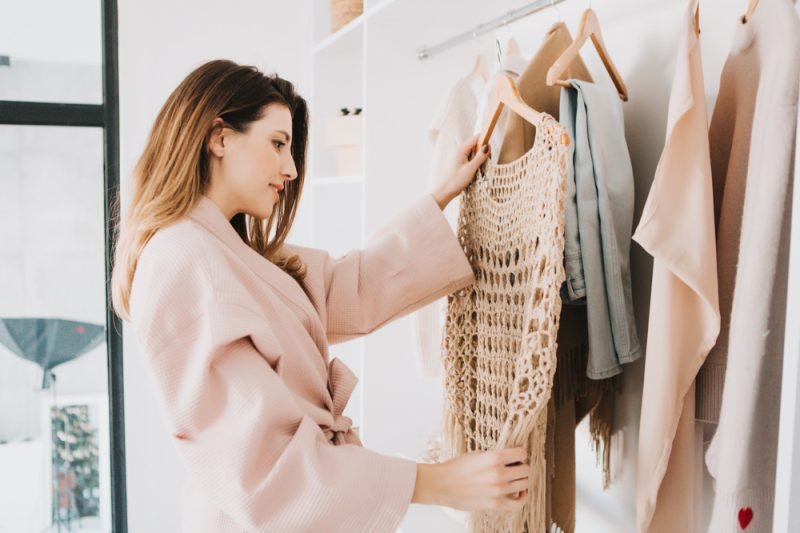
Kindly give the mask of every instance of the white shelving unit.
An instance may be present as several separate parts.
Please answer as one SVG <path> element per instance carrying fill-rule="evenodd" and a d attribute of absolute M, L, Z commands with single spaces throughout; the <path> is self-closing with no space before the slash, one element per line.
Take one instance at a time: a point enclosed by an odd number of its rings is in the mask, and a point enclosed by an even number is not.
<path fill-rule="evenodd" d="M 486 49 L 490 39 L 460 46 L 456 53 L 419 62 L 415 53 L 420 44 L 432 43 L 515 6 L 510 0 L 483 7 L 478 3 L 463 11 L 421 0 L 365 0 L 364 13 L 331 35 L 330 31 L 330 1 L 313 1 L 313 50 L 308 192 L 311 199 L 311 244 L 339 255 L 363 244 L 365 237 L 426 192 L 430 151 L 424 130 L 451 82 L 470 68 L 475 52 Z M 342 358 L 361 378 L 349 409 L 370 448 L 417 458 L 425 452 L 425 441 L 418 433 L 420 418 L 433 433 L 438 427 L 439 413 L 413 414 L 415 421 L 402 409 L 402 396 L 410 384 L 419 385 L 415 390 L 431 398 L 431 406 L 440 401 L 438 380 L 420 378 L 412 352 L 410 321 L 399 320 L 366 339 L 332 347 L 332 357 L 347 353 Z M 336 176 L 335 148 L 326 144 L 326 123 L 343 108 L 363 108 L 362 176 Z M 368 403 L 360 401 L 366 395 Z"/>
<path fill-rule="evenodd" d="M 310 173 L 307 188 L 311 198 L 311 239 L 313 247 L 324 248 L 335 257 L 362 246 L 364 234 L 364 175 L 337 176 L 334 147 L 327 145 L 325 135 L 326 125 L 329 119 L 337 115 L 342 107 L 352 108 L 363 107 L 363 54 L 364 16 L 359 16 L 334 34 L 329 34 L 330 20 L 330 4 L 326 1 L 311 2 L 314 7 L 314 41 L 312 63 L 313 72 L 312 79 L 310 142 Z M 364 435 L 363 396 L 363 363 L 364 341 L 360 339 L 331 347 L 331 357 L 338 357 L 359 376 L 359 383 L 352 395 L 345 412 Z"/>
<path fill-rule="evenodd" d="M 309 218 L 311 244 L 337 255 L 364 244 L 365 238 L 426 192 L 431 153 L 425 130 L 452 82 L 471 68 L 476 52 L 490 49 L 491 37 L 459 46 L 457 50 L 420 62 L 415 54 L 419 46 L 433 43 L 513 8 L 518 1 L 470 2 L 468 8 L 453 10 L 452 3 L 417 0 L 364 0 L 364 13 L 331 36 L 329 0 L 313 0 L 313 41 L 309 175 L 305 194 L 311 198 L 309 210 L 300 215 Z M 427 453 L 427 437 L 438 434 L 441 418 L 441 387 L 439 379 L 422 377 L 414 354 L 411 319 L 405 316 L 363 339 L 330 347 L 331 357 L 340 357 L 360 378 L 346 412 L 360 429 L 365 446 L 381 453 L 419 459 Z M 360 176 L 336 176 L 334 148 L 325 144 L 326 123 L 343 108 L 363 108 L 362 160 Z M 438 507 L 412 506 L 402 526 L 403 532 L 432 531 L 447 533 L 464 530 Z M 425 405 L 431 408 L 420 411 L 418 405 Z M 409 393 L 414 396 L 414 403 L 407 400 Z"/>

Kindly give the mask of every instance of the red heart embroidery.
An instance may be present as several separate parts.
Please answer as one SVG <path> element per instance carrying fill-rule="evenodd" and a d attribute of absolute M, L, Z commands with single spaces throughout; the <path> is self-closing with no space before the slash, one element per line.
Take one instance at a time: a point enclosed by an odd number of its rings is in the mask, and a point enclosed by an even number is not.
<path fill-rule="evenodd" d="M 746 529 L 752 520 L 754 514 L 752 508 L 746 507 L 748 508 L 741 508 L 738 513 L 738 519 L 740 526 L 742 530 Z"/>
<path fill-rule="evenodd" d="M 85 330 L 84 326 L 80 325 L 77 325 L 74 329 L 75 332 L 79 334 L 83 334 L 85 331 Z"/>

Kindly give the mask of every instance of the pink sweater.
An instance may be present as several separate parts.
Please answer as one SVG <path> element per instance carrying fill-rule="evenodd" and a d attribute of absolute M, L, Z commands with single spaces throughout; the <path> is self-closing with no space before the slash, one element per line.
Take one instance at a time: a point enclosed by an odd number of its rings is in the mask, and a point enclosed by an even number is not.
<path fill-rule="evenodd" d="M 202 196 L 188 217 L 157 232 L 142 252 L 132 287 L 131 318 L 165 414 L 168 428 L 188 474 L 181 507 L 185 532 L 394 531 L 407 511 L 415 484 L 416 464 L 409 460 L 384 456 L 363 448 L 343 410 L 357 379 L 339 359 L 329 360 L 328 344 L 367 334 L 387 322 L 474 281 L 471 268 L 441 211 L 428 195 L 373 236 L 366 247 L 335 260 L 319 250 L 287 247 L 287 251 L 300 254 L 308 269 L 303 286 L 244 244 L 214 202 Z"/>

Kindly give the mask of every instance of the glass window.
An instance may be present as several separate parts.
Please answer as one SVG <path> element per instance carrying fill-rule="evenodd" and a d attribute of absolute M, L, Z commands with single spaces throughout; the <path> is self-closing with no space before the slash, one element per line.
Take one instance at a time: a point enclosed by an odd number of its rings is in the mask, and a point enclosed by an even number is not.
<path fill-rule="evenodd" d="M 0 0 L 0 100 L 93 104 L 101 104 L 103 100 L 102 83 L 102 9 L 101 0 Z"/>
<path fill-rule="evenodd" d="M 111 510 L 106 313 L 104 230 L 104 156 L 103 129 L 0 125 L 0 473 L 0 531 L 111 531 Z"/>

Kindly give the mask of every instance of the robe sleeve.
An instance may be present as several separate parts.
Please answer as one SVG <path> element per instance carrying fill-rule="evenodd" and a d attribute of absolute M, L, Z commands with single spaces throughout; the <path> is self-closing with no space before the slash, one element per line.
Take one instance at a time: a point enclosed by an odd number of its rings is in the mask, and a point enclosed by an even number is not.
<path fill-rule="evenodd" d="M 333 258 L 324 251 L 294 246 L 286 247 L 288 251 L 297 253 L 306 264 L 307 273 L 304 285 L 308 295 L 321 317 L 330 343 L 341 342 L 370 333 L 390 320 L 400 317 L 472 283 L 475 278 L 469 262 L 442 211 L 430 195 L 426 195 L 409 208 L 391 220 L 369 238 L 362 249 L 352 251 L 340 258 Z"/>
<path fill-rule="evenodd" d="M 284 531 L 395 531 L 409 506 L 416 480 L 416 464 L 409 460 L 384 456 L 355 445 L 330 445 L 318 424 L 302 409 L 302 399 L 291 391 L 279 374 L 285 353 L 279 336 L 261 315 L 230 293 L 207 283 L 203 253 L 174 259 L 175 251 L 164 246 L 154 252 L 161 254 L 157 269 L 144 257 L 137 271 L 131 315 L 173 442 L 186 469 L 189 494 L 201 494 L 184 504 L 185 523 L 202 524 L 212 507 L 225 515 L 224 524 L 203 524 L 202 529 L 261 532 Z"/>

